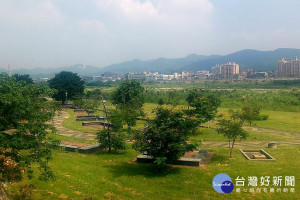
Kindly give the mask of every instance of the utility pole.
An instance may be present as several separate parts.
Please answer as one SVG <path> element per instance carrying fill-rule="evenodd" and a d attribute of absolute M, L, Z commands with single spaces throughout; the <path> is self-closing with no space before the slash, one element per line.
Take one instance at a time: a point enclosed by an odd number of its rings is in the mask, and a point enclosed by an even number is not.
<path fill-rule="evenodd" d="M 109 123 L 108 114 L 105 104 L 105 101 L 101 93 L 100 95 L 103 107 L 103 112 L 104 112 L 107 123 L 107 135 L 109 143 L 109 154 L 111 151 L 111 136 Z M 106 123 L 104 120 L 104 129 L 106 129 Z"/>

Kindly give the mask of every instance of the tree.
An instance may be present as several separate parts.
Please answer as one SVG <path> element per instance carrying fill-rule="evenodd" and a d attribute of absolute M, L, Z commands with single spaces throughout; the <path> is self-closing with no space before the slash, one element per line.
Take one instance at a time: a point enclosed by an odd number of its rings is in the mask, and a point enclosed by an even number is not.
<path fill-rule="evenodd" d="M 177 106 L 179 101 L 176 95 L 176 92 L 175 91 L 171 91 L 169 92 L 168 93 L 168 104 L 172 105 L 172 107 L 173 107 Z"/>
<path fill-rule="evenodd" d="M 232 154 L 235 143 L 237 139 L 244 140 L 248 137 L 248 133 L 242 128 L 245 122 L 248 122 L 251 126 L 255 120 L 260 120 L 261 116 L 260 118 L 261 105 L 259 101 L 250 101 L 244 100 L 243 106 L 242 106 L 241 110 L 233 110 L 231 109 L 227 112 L 229 112 L 230 118 L 229 120 L 223 119 L 219 120 L 219 121 L 218 125 L 221 126 L 217 129 L 218 133 L 222 134 L 228 139 L 229 147 L 230 157 L 232 157 Z"/>
<path fill-rule="evenodd" d="M 198 121 L 194 119 L 188 117 L 181 111 L 170 110 L 161 108 L 156 109 L 156 118 L 152 121 L 148 122 L 146 128 L 135 136 L 136 141 L 134 145 L 134 148 L 141 153 L 145 153 L 155 159 L 155 163 L 158 168 L 163 168 L 166 164 L 167 161 L 171 162 L 176 160 L 180 158 L 187 151 L 191 151 L 197 147 L 192 144 L 188 144 L 187 141 L 188 135 L 193 132 L 198 125 Z"/>
<path fill-rule="evenodd" d="M 219 134 L 223 134 L 228 140 L 229 154 L 231 158 L 232 156 L 233 150 L 235 143 L 237 139 L 244 140 L 247 138 L 248 134 L 245 130 L 242 129 L 242 123 L 241 125 L 240 121 L 236 121 L 231 119 L 229 120 L 223 119 L 219 121 L 218 125 L 220 126 L 217 130 L 217 131 Z"/>
<path fill-rule="evenodd" d="M 163 105 L 165 104 L 163 99 L 161 98 L 159 98 L 157 108 L 158 108 Z"/>
<path fill-rule="evenodd" d="M 259 101 L 245 101 L 242 107 L 241 111 L 235 114 L 239 116 L 235 116 L 241 119 L 241 123 L 244 124 L 244 122 L 248 122 L 250 125 L 250 126 L 252 125 L 254 121 L 256 121 L 260 119 L 260 114 L 262 106 L 261 105 Z"/>
<path fill-rule="evenodd" d="M 50 148 L 56 146 L 58 143 L 47 137 L 48 130 L 54 131 L 54 127 L 48 123 L 54 115 L 59 106 L 46 98 L 53 95 L 54 91 L 45 86 L 39 86 L 32 84 L 27 84 L 25 85 L 21 82 L 17 82 L 15 79 L 4 74 L 0 74 L 0 79 L 0 179 L 5 181 L 11 181 L 20 180 L 24 171 L 27 172 L 27 176 L 31 178 L 33 173 L 32 166 L 38 164 L 41 171 L 40 179 L 53 178 L 53 174 L 48 165 L 48 163 L 51 158 L 51 153 Z"/>
<path fill-rule="evenodd" d="M 29 74 L 19 75 L 21 74 L 14 74 L 13 76 L 16 80 L 17 81 L 23 81 L 27 84 L 32 84 L 33 82 L 33 81 Z"/>
<path fill-rule="evenodd" d="M 208 92 L 201 91 L 203 92 L 191 92 L 188 96 L 186 100 L 188 103 L 188 110 L 186 110 L 186 113 L 190 116 L 192 116 L 200 120 L 200 123 L 204 123 L 214 119 L 217 113 L 217 109 L 220 105 L 220 101 L 218 97 Z"/>
<path fill-rule="evenodd" d="M 113 94 L 112 99 L 112 103 L 116 105 L 118 110 L 119 108 L 122 113 L 123 113 L 124 118 L 123 118 L 128 127 L 129 128 L 136 125 L 136 118 L 139 116 L 143 116 L 142 105 L 143 107 L 144 101 L 144 89 L 138 81 L 134 80 L 126 80 L 121 83 L 121 84 Z"/>
<path fill-rule="evenodd" d="M 56 100 L 61 101 L 62 101 L 63 104 L 68 99 L 72 100 L 73 99 L 77 97 L 82 97 L 82 96 L 84 92 L 84 81 L 75 73 L 64 71 L 61 72 L 55 75 L 55 77 L 49 80 L 49 84 L 50 88 L 56 89 L 58 91 L 53 96 Z"/>
<path fill-rule="evenodd" d="M 107 116 L 109 124 L 108 127 L 101 131 L 97 133 L 97 138 L 100 144 L 100 149 L 108 149 L 108 150 L 110 154 L 112 149 L 119 150 L 126 150 L 125 135 L 119 131 L 122 129 L 123 115 L 119 110 L 111 110 Z"/>

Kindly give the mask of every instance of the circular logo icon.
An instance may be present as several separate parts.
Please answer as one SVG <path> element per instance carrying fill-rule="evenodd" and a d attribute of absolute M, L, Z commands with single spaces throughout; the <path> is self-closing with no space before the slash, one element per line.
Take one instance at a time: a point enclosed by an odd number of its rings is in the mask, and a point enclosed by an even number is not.
<path fill-rule="evenodd" d="M 234 188 L 231 178 L 227 174 L 221 173 L 217 175 L 216 175 L 213 180 L 212 183 L 214 190 L 218 192 L 219 193 L 230 193 L 232 192 Z"/>

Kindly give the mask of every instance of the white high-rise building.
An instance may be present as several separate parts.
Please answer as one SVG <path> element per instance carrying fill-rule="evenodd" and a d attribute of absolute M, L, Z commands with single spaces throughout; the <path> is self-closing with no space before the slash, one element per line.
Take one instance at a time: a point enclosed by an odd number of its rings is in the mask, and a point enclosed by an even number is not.
<path fill-rule="evenodd" d="M 294 60 L 290 59 L 285 60 L 283 57 L 279 62 L 278 60 L 278 76 L 281 77 L 300 77 L 300 59 L 297 57 L 296 56 Z"/>

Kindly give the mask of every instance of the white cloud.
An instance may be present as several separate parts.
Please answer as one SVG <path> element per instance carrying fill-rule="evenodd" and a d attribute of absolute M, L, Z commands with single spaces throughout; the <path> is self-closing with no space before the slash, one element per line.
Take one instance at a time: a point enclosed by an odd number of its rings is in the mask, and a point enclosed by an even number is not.
<path fill-rule="evenodd" d="M 213 4 L 208 0 L 148 0 L 144 1 L 136 0 L 95 0 L 96 4 L 100 10 L 100 14 L 103 12 L 110 13 L 111 18 L 126 20 L 129 20 L 130 22 L 151 23 L 161 26 L 161 28 L 164 28 L 172 26 L 177 26 L 176 28 L 180 28 L 179 26 L 187 27 L 190 26 L 198 26 L 204 29 L 210 28 L 210 16 L 213 10 Z"/>
<path fill-rule="evenodd" d="M 0 21 L 6 21 L 14 24 L 20 26 L 29 24 L 43 26 L 43 25 L 47 26 L 55 24 L 60 23 L 64 20 L 64 16 L 49 0 L 41 1 L 26 0 L 18 1 L 0 1 Z"/>

